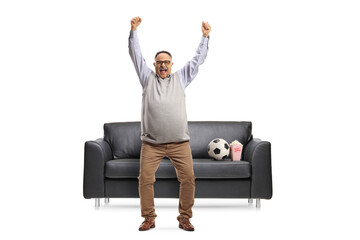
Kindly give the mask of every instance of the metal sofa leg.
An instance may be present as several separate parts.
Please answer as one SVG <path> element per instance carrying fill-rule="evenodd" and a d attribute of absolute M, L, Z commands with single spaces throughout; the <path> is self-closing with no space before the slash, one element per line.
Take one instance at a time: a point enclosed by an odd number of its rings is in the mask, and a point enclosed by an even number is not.
<path fill-rule="evenodd" d="M 249 198 L 248 200 L 249 201 L 247 202 L 252 204 L 253 203 L 253 199 Z"/>
<path fill-rule="evenodd" d="M 256 208 L 260 208 L 261 207 L 260 200 L 261 199 L 256 199 Z"/>
<path fill-rule="evenodd" d="M 105 204 L 109 204 L 109 198 L 105 198 Z"/>
<path fill-rule="evenodd" d="M 95 198 L 95 207 L 98 208 L 100 207 L 100 198 Z"/>

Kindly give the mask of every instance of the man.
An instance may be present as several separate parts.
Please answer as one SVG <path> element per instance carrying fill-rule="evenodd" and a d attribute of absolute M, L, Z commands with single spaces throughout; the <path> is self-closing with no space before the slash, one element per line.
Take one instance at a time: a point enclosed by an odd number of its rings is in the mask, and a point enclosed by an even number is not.
<path fill-rule="evenodd" d="M 140 231 L 147 230 L 155 227 L 155 221 L 156 215 L 154 207 L 154 194 L 153 185 L 155 181 L 155 173 L 162 159 L 166 156 L 170 159 L 176 170 L 177 176 L 180 183 L 179 204 L 179 211 L 180 215 L 177 218 L 179 222 L 179 227 L 188 231 L 194 231 L 194 227 L 189 220 L 192 216 L 192 207 L 194 203 L 195 183 L 195 179 L 193 169 L 193 163 L 189 141 L 190 137 L 188 132 L 187 117 L 185 102 L 185 89 L 197 75 L 199 67 L 204 61 L 207 55 L 209 36 L 211 29 L 210 25 L 206 22 L 202 22 L 202 31 L 203 35 L 195 56 L 181 69 L 174 73 L 171 73 L 173 64 L 171 54 L 166 51 L 161 51 L 156 54 L 154 64 L 155 72 L 148 67 L 145 60 L 142 55 L 137 36 L 137 29 L 142 21 L 141 17 L 136 17 L 131 20 L 131 29 L 129 39 L 129 52 L 143 89 L 142 100 L 141 125 L 141 135 L 142 145 L 140 159 L 140 170 L 138 179 L 139 183 L 139 192 L 141 207 L 141 216 L 145 218 L 139 228 Z"/>

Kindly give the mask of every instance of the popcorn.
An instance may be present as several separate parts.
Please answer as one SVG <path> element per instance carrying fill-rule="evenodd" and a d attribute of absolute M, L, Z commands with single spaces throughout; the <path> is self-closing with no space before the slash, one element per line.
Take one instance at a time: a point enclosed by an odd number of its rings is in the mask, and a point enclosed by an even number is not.
<path fill-rule="evenodd" d="M 234 140 L 230 145 L 231 159 L 233 161 L 240 161 L 241 157 L 242 150 L 243 146 L 238 140 Z"/>
<path fill-rule="evenodd" d="M 242 145 L 238 140 L 234 140 L 231 144 L 232 145 Z"/>

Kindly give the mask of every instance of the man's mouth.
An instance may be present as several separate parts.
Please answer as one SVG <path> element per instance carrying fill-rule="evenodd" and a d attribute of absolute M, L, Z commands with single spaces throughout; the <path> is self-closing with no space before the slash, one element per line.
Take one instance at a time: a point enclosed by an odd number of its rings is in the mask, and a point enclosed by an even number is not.
<path fill-rule="evenodd" d="M 160 68 L 160 74 L 165 74 L 167 72 L 167 68 Z"/>

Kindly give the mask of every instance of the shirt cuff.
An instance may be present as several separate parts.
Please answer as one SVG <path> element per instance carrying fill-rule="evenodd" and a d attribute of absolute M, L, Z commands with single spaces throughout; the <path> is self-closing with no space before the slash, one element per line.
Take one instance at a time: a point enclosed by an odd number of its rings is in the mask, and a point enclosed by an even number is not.
<path fill-rule="evenodd" d="M 130 38 L 138 37 L 137 36 L 137 30 L 134 31 L 130 30 Z"/>
<path fill-rule="evenodd" d="M 207 44 L 209 40 L 210 36 L 206 37 L 202 36 L 201 43 L 202 44 Z"/>

